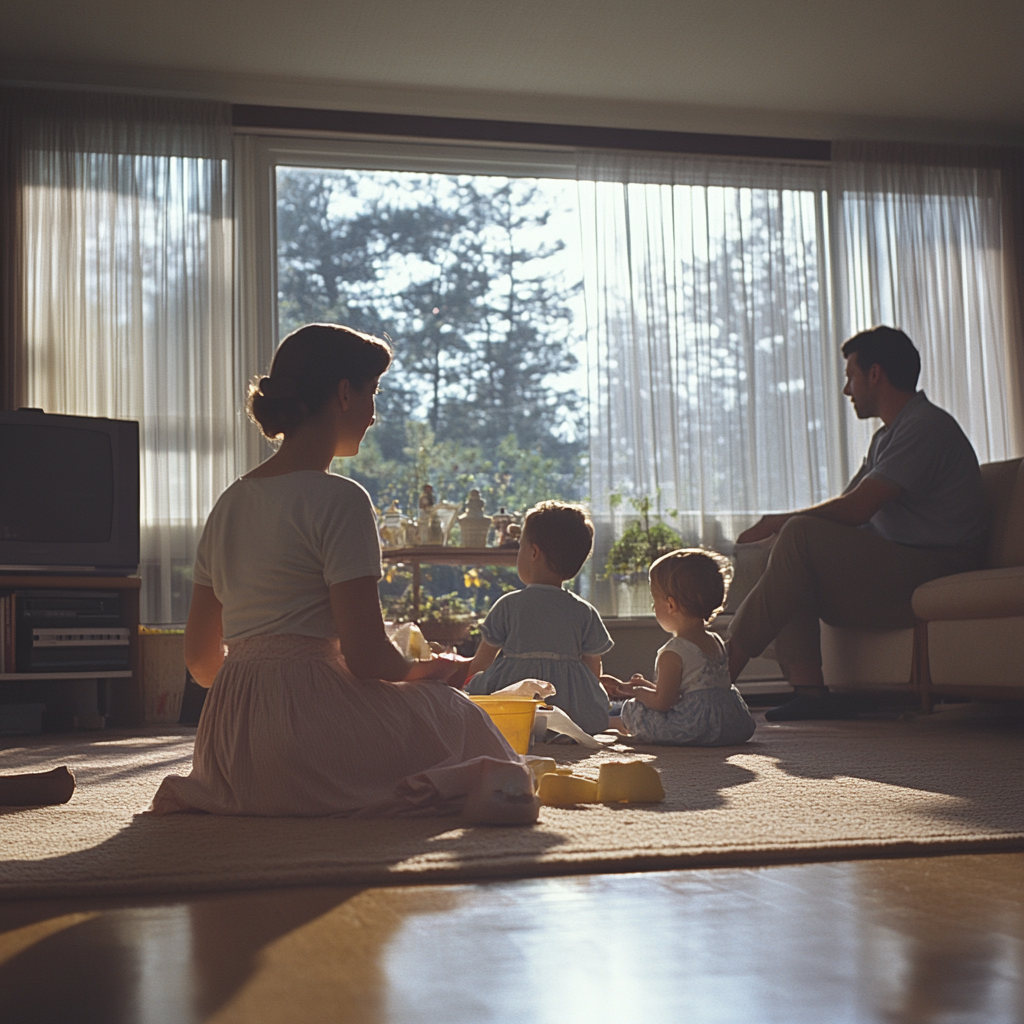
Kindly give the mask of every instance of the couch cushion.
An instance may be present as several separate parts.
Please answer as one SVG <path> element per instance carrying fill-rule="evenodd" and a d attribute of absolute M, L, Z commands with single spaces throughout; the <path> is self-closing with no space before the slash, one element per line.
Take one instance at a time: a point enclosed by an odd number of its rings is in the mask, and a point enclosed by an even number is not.
<path fill-rule="evenodd" d="M 991 520 L 986 561 L 987 566 L 993 568 L 1024 565 L 1024 459 L 1012 459 L 1001 462 L 984 464 L 981 468 L 983 483 L 991 511 Z"/>
<path fill-rule="evenodd" d="M 941 687 L 1016 687 L 1019 697 L 1024 697 L 1024 645 L 1019 641 L 1024 634 L 1024 616 L 970 621 L 935 622 L 928 625 L 929 668 L 932 684 Z"/>
<path fill-rule="evenodd" d="M 1005 568 L 987 569 L 941 577 L 923 584 L 916 589 L 912 598 L 913 609 L 918 618 L 928 621 L 994 618 L 1024 615 L 1024 565 Z"/>
<path fill-rule="evenodd" d="M 821 649 L 825 682 L 831 688 L 839 690 L 873 686 L 888 687 L 909 685 L 912 674 L 914 629 L 878 630 L 864 630 L 845 627 L 834 627 L 821 622 Z"/>

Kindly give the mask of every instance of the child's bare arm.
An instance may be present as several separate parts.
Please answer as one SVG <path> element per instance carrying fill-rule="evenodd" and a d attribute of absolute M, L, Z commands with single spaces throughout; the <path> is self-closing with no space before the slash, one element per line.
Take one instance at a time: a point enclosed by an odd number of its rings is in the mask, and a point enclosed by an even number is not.
<path fill-rule="evenodd" d="M 599 681 L 610 697 L 617 699 L 629 698 L 635 695 L 638 688 L 654 690 L 654 684 L 649 682 L 639 674 L 634 674 L 629 681 L 624 681 L 612 675 L 604 674 L 599 677 Z"/>
<path fill-rule="evenodd" d="M 463 689 L 466 684 L 475 674 L 488 668 L 494 661 L 501 649 L 481 640 L 474 656 L 465 666 L 465 671 L 460 667 L 454 679 L 449 679 L 449 684 Z"/>
<path fill-rule="evenodd" d="M 652 692 L 656 691 L 656 684 L 648 680 L 639 673 L 635 673 L 628 682 L 624 683 L 624 687 L 632 694 L 634 694 L 641 690 L 646 690 Z"/>
<path fill-rule="evenodd" d="M 638 688 L 634 695 L 637 700 L 653 710 L 667 712 L 678 702 L 681 687 L 683 663 L 679 655 L 671 651 L 666 651 L 659 655 L 656 665 L 656 679 L 653 690 Z"/>
<path fill-rule="evenodd" d="M 592 655 L 582 654 L 581 659 L 585 666 L 600 680 L 602 676 L 602 659 L 600 655 Z"/>
<path fill-rule="evenodd" d="M 632 695 L 632 691 L 629 689 L 627 684 L 613 675 L 605 674 L 599 675 L 599 681 L 602 687 L 611 698 L 618 699 Z"/>

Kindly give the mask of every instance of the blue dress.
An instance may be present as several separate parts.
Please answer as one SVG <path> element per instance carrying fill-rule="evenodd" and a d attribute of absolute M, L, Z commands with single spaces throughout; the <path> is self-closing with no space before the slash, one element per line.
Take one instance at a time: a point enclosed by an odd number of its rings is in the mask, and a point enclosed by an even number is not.
<path fill-rule="evenodd" d="M 627 700 L 622 707 L 621 716 L 623 724 L 628 728 L 634 741 L 648 744 L 706 746 L 734 745 L 745 742 L 753 735 L 755 724 L 741 695 L 731 682 L 728 667 L 728 657 L 723 641 L 712 633 L 720 650 L 716 656 L 708 657 L 691 641 L 675 636 L 658 651 L 659 656 L 665 651 L 671 651 L 679 655 L 684 663 L 680 699 L 668 712 L 654 710 L 634 699 Z"/>
<path fill-rule="evenodd" d="M 508 593 L 496 601 L 481 626 L 481 637 L 488 643 L 501 649 L 492 665 L 469 682 L 467 689 L 470 694 L 488 694 L 524 679 L 534 678 L 549 681 L 557 691 L 547 702 L 562 709 L 585 731 L 592 734 L 608 728 L 609 700 L 597 678 L 581 661 L 581 655 L 604 655 L 614 645 L 596 609 L 577 595 L 560 587 L 533 583 L 524 589 Z"/>

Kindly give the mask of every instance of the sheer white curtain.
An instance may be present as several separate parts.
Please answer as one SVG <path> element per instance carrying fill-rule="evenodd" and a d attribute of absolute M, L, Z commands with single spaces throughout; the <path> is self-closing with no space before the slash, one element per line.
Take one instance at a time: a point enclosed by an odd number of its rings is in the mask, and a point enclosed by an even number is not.
<path fill-rule="evenodd" d="M 836 328 L 840 338 L 881 322 L 903 328 L 922 353 L 921 386 L 934 402 L 951 412 L 959 421 L 983 462 L 1008 458 L 1022 453 L 1017 411 L 1015 297 L 1007 290 L 1008 264 L 1014 257 L 1006 231 L 1006 171 L 998 150 L 875 143 L 833 143 L 832 204 L 835 240 Z M 860 460 L 874 421 L 853 425 L 849 431 L 849 457 Z"/>
<path fill-rule="evenodd" d="M 828 298 L 828 249 L 825 219 L 828 172 L 825 166 L 594 153 L 579 160 L 579 183 L 588 339 L 591 421 L 591 498 L 600 520 L 610 527 L 609 493 L 656 498 L 686 542 L 723 547 L 761 511 L 796 507 L 823 499 L 843 487 L 849 472 L 837 434 L 841 411 L 842 361 L 834 347 Z"/>
<path fill-rule="evenodd" d="M 245 338 L 235 338 L 230 107 L 217 104 L 102 95 L 25 92 L 15 105 L 21 116 L 21 211 L 25 280 L 24 349 L 26 402 L 49 412 L 137 419 L 141 423 L 142 619 L 153 624 L 184 621 L 191 587 L 190 574 L 198 533 L 217 494 L 259 457 L 242 411 L 245 380 L 266 362 Z"/>
<path fill-rule="evenodd" d="M 591 495 L 599 525 L 597 564 L 610 536 L 619 534 L 628 505 L 611 520 L 609 493 L 656 497 L 667 522 L 679 529 L 685 542 L 725 547 L 760 512 L 798 508 L 839 493 L 860 462 L 877 421 L 858 421 L 843 396 L 842 341 L 857 331 L 882 322 L 905 328 L 923 353 L 922 388 L 958 418 L 983 461 L 1009 458 L 1021 452 L 1021 346 L 1012 217 L 1007 217 L 1008 182 L 1020 193 L 1012 159 L 995 151 L 836 143 L 831 167 L 752 161 L 598 153 L 580 156 L 579 183 L 591 416 Z"/>

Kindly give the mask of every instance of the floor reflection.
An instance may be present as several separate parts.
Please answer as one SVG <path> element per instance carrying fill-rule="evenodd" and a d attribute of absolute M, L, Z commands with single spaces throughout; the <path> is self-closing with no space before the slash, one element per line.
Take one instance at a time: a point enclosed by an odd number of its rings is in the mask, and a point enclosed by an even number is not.
<path fill-rule="evenodd" d="M 1024 908 L 1019 900 L 1007 901 L 1005 891 L 1024 892 L 1024 865 L 1018 856 L 889 861 L 884 871 L 873 870 L 872 863 L 856 866 L 861 896 L 858 905 L 863 943 L 859 973 L 875 982 L 866 997 L 878 1020 L 898 1024 L 928 1024 L 951 1021 L 963 1024 L 1024 1021 Z"/>
<path fill-rule="evenodd" d="M 516 881 L 469 888 L 455 910 L 409 917 L 388 946 L 385 961 L 389 1022 L 470 1021 L 602 1022 L 677 1020 L 726 1022 L 942 1024 L 1023 1020 L 1024 930 L 1020 884 L 1024 857 L 950 858 Z M 979 888 L 971 883 L 981 863 L 994 877 Z"/>
<path fill-rule="evenodd" d="M 352 1024 L 472 1024 L 528 1021 L 532 1024 L 685 1021 L 720 1024 L 972 1024 L 1024 1021 L 1024 854 L 992 855 L 501 881 L 471 885 L 370 889 L 319 887 L 219 894 L 176 899 L 29 902 L 0 906 L 0 986 L 3 1024 L 98 1021 L 107 1024 L 282 1024 L 343 1020 Z"/>

